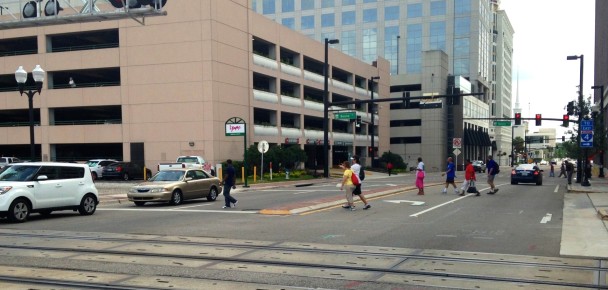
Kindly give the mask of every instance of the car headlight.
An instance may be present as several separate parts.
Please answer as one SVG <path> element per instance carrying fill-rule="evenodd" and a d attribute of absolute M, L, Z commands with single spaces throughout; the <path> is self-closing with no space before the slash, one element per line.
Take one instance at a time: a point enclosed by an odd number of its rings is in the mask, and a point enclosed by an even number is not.
<path fill-rule="evenodd" d="M 0 195 L 3 194 L 4 194 L 12 189 L 12 186 L 3 186 L 5 187 L 0 187 Z"/>
<path fill-rule="evenodd" d="M 130 188 L 132 189 L 129 189 L 129 193 L 135 193 L 138 191 L 134 188 Z"/>
<path fill-rule="evenodd" d="M 157 193 L 162 192 L 165 190 L 162 188 L 153 188 L 148 192 L 153 193 Z"/>

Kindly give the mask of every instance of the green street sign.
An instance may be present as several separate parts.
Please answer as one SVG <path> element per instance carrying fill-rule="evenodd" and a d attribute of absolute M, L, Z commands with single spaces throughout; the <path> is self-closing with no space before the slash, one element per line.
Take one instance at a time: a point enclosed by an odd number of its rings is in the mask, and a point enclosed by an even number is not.
<path fill-rule="evenodd" d="M 334 114 L 336 120 L 337 119 L 356 119 L 356 113 L 354 112 L 339 112 Z"/>
<path fill-rule="evenodd" d="M 511 126 L 511 121 L 493 121 L 493 125 L 496 126 Z"/>

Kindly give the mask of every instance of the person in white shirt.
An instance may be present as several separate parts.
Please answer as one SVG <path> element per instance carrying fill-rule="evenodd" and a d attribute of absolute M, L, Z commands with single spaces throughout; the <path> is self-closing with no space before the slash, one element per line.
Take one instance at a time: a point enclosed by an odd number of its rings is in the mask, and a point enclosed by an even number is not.
<path fill-rule="evenodd" d="M 361 185 L 362 184 L 358 184 L 353 191 L 353 195 L 355 195 L 359 197 L 364 204 L 363 210 L 371 208 L 371 206 L 367 201 L 362 192 Z M 361 174 L 360 176 L 361 168 L 360 162 L 358 156 L 354 156 L 351 158 L 353 161 L 353 165 L 351 165 L 351 169 L 354 173 L 359 179 L 361 182 Z M 345 205 L 342 207 L 346 208 L 349 206 Z"/>

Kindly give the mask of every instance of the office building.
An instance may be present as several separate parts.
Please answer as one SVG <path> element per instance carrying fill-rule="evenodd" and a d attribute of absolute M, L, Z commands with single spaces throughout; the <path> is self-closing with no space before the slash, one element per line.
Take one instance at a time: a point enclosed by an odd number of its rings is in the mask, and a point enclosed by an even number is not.
<path fill-rule="evenodd" d="M 13 155 L 29 159 L 28 98 L 18 94 L 15 71 L 20 65 L 29 71 L 39 64 L 47 73 L 41 93 L 34 96 L 36 159 L 59 161 L 83 161 L 94 158 L 109 158 L 144 161 L 155 170 L 158 162 L 174 161 L 178 155 L 201 155 L 212 165 L 229 159 L 242 160 L 245 147 L 266 139 L 271 145 L 298 146 L 307 152 L 309 165 L 321 167 L 325 162 L 323 155 L 324 44 L 300 34 L 251 11 L 248 1 L 227 0 L 215 1 L 181 0 L 169 1 L 164 8 L 166 16 L 146 18 L 142 23 L 129 19 L 10 29 L 3 29 L 0 44 L 0 141 L 0 153 L 6 156 Z M 372 88 L 380 95 L 388 95 L 389 63 L 380 57 L 370 65 L 329 47 L 329 102 L 364 100 L 371 98 L 368 82 L 372 76 L 381 76 Z M 363 124 L 357 128 L 352 120 L 330 118 L 330 161 L 332 165 L 348 159 L 349 155 L 365 153 L 370 145 L 371 117 L 367 104 L 332 106 L 331 110 L 349 110 L 362 117 Z M 386 151 L 389 145 L 381 136 L 388 134 L 388 110 L 381 109 L 374 115 L 377 146 Z M 246 136 L 229 136 L 226 129 L 235 119 L 246 131 Z M 115 11 L 107 2 L 97 1 L 94 11 Z M 81 6 L 61 11 L 60 17 L 81 11 Z M 3 4 L 10 5 L 10 11 L 21 11 L 17 1 Z M 3 15 L 0 19 L 6 23 L 15 20 L 9 15 Z M 84 5 L 79 1 L 71 1 L 73 5 Z"/>

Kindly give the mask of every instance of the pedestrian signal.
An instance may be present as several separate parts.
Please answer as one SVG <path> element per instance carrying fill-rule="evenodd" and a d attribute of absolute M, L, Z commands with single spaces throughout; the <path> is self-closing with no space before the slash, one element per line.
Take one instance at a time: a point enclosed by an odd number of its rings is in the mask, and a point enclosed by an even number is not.
<path fill-rule="evenodd" d="M 574 101 L 572 101 L 567 104 L 567 114 L 570 115 L 574 115 Z"/>

